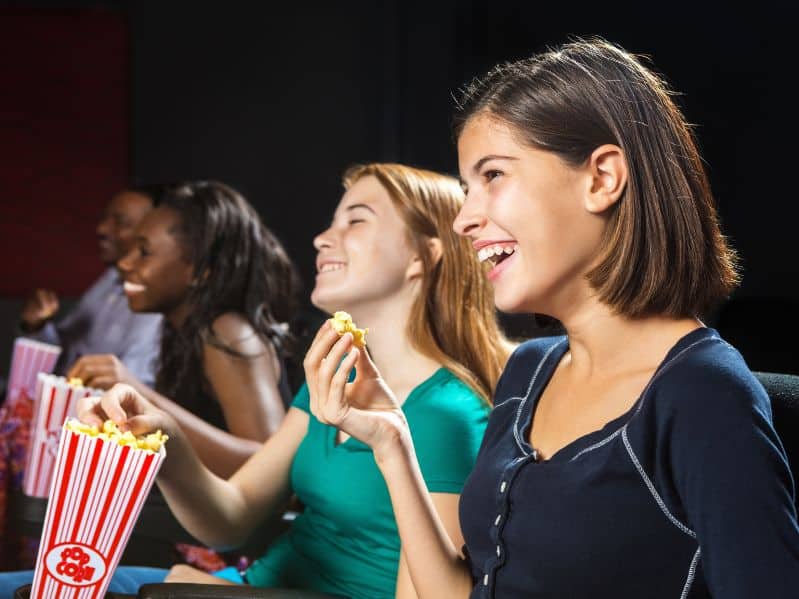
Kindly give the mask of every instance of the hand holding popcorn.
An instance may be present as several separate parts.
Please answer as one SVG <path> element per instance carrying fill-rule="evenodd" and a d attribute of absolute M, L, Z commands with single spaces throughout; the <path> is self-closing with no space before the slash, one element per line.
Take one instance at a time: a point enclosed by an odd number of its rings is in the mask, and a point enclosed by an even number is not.
<path fill-rule="evenodd" d="M 85 385 L 102 389 L 109 389 L 117 383 L 135 384 L 139 381 L 116 356 L 112 354 L 84 355 L 74 363 L 67 374 L 67 377 L 80 379 Z"/>
<path fill-rule="evenodd" d="M 409 434 L 406 419 L 396 398 L 385 382 L 365 349 L 356 347 L 353 333 L 349 331 L 339 335 L 333 321 L 329 320 L 322 325 L 305 357 L 304 366 L 310 398 L 311 413 L 321 422 L 333 426 L 358 439 L 372 448 L 378 461 L 385 450 L 390 451 L 398 438 Z M 353 367 L 357 370 L 354 380 L 348 382 Z"/>
<path fill-rule="evenodd" d="M 81 399 L 78 403 L 77 412 L 79 420 L 85 424 L 95 426 L 99 433 L 109 420 L 123 432 L 129 432 L 136 436 L 162 431 L 168 436 L 174 436 L 178 426 L 174 419 L 165 412 L 157 408 L 132 387 L 125 384 L 116 384 L 100 397 L 89 397 Z"/>

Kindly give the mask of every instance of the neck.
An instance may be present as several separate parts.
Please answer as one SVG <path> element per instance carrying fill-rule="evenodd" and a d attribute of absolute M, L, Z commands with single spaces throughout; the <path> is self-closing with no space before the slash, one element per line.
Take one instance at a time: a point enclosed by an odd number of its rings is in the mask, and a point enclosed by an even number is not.
<path fill-rule="evenodd" d="M 567 332 L 569 339 L 568 365 L 573 374 L 582 378 L 614 376 L 621 373 L 652 369 L 660 363 L 670 348 L 683 336 L 702 325 L 696 318 L 677 318 L 656 316 L 633 319 L 616 313 L 609 307 L 594 298 L 585 302 L 565 316 L 561 321 Z"/>
<path fill-rule="evenodd" d="M 188 302 L 183 302 L 169 311 L 164 313 L 164 317 L 175 330 L 180 329 L 191 312 L 191 307 Z"/>
<path fill-rule="evenodd" d="M 411 390 L 434 373 L 442 365 L 418 351 L 412 344 L 407 335 L 407 326 L 413 299 L 409 298 L 397 298 L 393 301 L 384 300 L 376 304 L 353 307 L 351 313 L 358 327 L 368 327 L 367 342 L 367 349 L 389 387 L 394 391 L 401 402 Z"/>

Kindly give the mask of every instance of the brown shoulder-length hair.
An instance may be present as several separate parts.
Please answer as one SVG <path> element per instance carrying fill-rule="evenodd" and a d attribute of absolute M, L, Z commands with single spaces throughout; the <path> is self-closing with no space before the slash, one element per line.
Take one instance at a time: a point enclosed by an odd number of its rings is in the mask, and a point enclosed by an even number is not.
<path fill-rule="evenodd" d="M 602 301 L 628 317 L 659 315 L 682 317 L 702 315 L 731 293 L 739 282 L 736 255 L 720 231 L 718 218 L 708 180 L 691 127 L 673 101 L 669 86 L 637 57 L 601 39 L 578 40 L 527 59 L 496 66 L 485 77 L 475 80 L 463 90 L 455 115 L 455 134 L 459 136 L 469 119 L 483 114 L 509 125 L 525 145 L 557 154 L 565 163 L 574 166 L 583 165 L 595 149 L 604 144 L 614 144 L 622 149 L 629 169 L 627 188 L 610 213 L 597 266 L 588 273 L 588 280 Z"/>
<path fill-rule="evenodd" d="M 410 341 L 420 352 L 443 365 L 474 390 L 488 403 L 508 357 L 510 347 L 499 327 L 494 309 L 493 292 L 483 272 L 476 255 L 468 241 L 454 233 L 452 224 L 464 201 L 463 191 L 456 179 L 438 173 L 397 164 L 374 163 L 350 167 L 343 176 L 344 187 L 348 188 L 363 177 L 372 176 L 386 189 L 407 228 L 410 242 L 422 260 L 424 273 L 420 291 L 411 309 L 407 332 Z M 438 260 L 432 255 L 428 241 L 437 237 L 441 242 L 442 254 Z"/>

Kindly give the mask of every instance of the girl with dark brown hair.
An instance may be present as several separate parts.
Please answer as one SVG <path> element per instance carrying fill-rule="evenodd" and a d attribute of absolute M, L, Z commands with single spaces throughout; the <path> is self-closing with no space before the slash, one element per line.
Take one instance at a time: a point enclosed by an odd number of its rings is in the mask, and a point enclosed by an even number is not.
<path fill-rule="evenodd" d="M 734 254 L 722 236 L 705 172 L 692 134 L 663 81 L 634 56 L 604 41 L 575 42 L 515 63 L 501 65 L 465 89 L 456 118 L 460 172 L 467 199 L 455 222 L 456 232 L 470 239 L 494 287 L 496 306 L 505 311 L 547 314 L 561 321 L 567 335 L 524 342 L 510 358 L 495 392 L 495 404 L 475 468 L 463 490 L 459 516 L 466 544 L 448 536 L 430 505 L 414 455 L 414 442 L 397 403 L 366 353 L 324 327 L 305 358 L 314 415 L 371 445 L 390 492 L 411 577 L 420 598 L 517 598 L 610 597 L 637 599 L 795 597 L 799 586 L 799 540 L 793 482 L 783 449 L 771 423 L 769 398 L 737 351 L 701 322 L 700 316 L 731 292 L 738 280 Z M 372 382 L 367 395 L 346 380 L 354 366 L 360 379 Z"/>

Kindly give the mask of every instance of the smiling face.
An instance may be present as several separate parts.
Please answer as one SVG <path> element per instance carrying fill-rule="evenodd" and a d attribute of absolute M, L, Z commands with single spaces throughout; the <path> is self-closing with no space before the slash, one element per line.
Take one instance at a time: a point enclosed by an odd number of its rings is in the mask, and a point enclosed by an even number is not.
<path fill-rule="evenodd" d="M 130 191 L 122 191 L 114 196 L 108 205 L 103 216 L 96 229 L 101 258 L 105 264 L 113 264 L 129 252 L 133 245 L 135 228 L 146 214 L 152 209 L 153 203 L 151 199 L 144 195 Z"/>
<path fill-rule="evenodd" d="M 481 261 L 489 264 L 488 276 L 494 286 L 496 307 L 507 312 L 535 312 L 561 317 L 563 311 L 593 293 L 585 277 L 597 257 L 605 224 L 604 218 L 585 208 L 593 183 L 589 169 L 570 167 L 554 154 L 523 145 L 507 126 L 485 115 L 479 115 L 467 123 L 458 141 L 459 169 L 468 197 L 454 224 L 457 233 L 470 237 Z"/>
<path fill-rule="evenodd" d="M 180 225 L 179 215 L 173 210 L 166 207 L 159 207 L 147 214 L 136 229 L 134 248 L 123 258 L 119 261 L 118 266 L 124 277 L 124 288 L 131 310 L 138 312 L 158 312 L 169 315 L 182 307 L 186 300 L 193 277 L 193 265 L 187 259 L 187 252 L 177 232 Z"/>
<path fill-rule="evenodd" d="M 375 177 L 370 175 L 357 180 L 344 194 L 335 212 L 331 226 L 315 238 L 314 245 L 317 250 L 317 276 L 311 299 L 314 305 L 330 314 L 338 309 L 356 313 L 359 307 L 384 301 L 403 292 L 411 279 L 410 270 L 415 257 L 408 238 L 408 231 L 388 193 Z"/>

